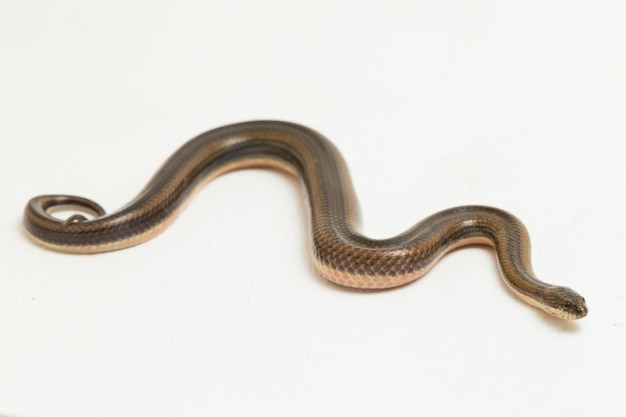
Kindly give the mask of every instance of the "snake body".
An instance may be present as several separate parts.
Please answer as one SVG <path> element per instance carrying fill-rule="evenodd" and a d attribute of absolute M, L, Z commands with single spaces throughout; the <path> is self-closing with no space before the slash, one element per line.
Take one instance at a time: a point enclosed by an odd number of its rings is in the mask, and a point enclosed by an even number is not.
<path fill-rule="evenodd" d="M 314 262 L 321 275 L 335 283 L 350 287 L 376 289 L 396 287 L 412 281 L 423 275 L 446 253 L 461 246 L 472 244 L 485 244 L 494 247 L 502 275 L 511 291 L 526 302 L 560 318 L 577 319 L 588 314 L 584 298 L 570 288 L 546 284 L 535 277 L 530 262 L 530 244 L 527 230 L 516 217 L 500 209 L 482 206 L 465 206 L 447 209 L 430 216 L 399 235 L 386 239 L 371 239 L 359 233 L 357 202 L 346 165 L 341 155 L 332 143 L 314 130 L 296 124 L 273 121 L 255 121 L 224 126 L 201 134 L 184 145 L 170 157 L 136 198 L 119 210 L 108 214 L 95 202 L 81 197 L 65 195 L 48 195 L 35 197 L 28 202 L 24 216 L 25 231 L 36 241 L 46 247 L 64 252 L 93 253 L 122 249 L 144 242 L 162 232 L 182 210 L 194 192 L 209 180 L 229 171 L 250 167 L 273 167 L 296 175 L 301 179 L 308 198 L 311 244 Z M 51 214 L 56 210 L 69 208 L 95 216 L 89 219 L 82 214 L 76 214 L 63 221 Z"/>

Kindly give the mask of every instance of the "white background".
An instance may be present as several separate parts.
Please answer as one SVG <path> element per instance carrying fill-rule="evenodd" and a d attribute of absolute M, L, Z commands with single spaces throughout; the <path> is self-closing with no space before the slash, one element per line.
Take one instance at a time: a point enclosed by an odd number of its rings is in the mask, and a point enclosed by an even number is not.
<path fill-rule="evenodd" d="M 108 416 L 411 416 L 415 415 L 540 416 L 625 416 L 624 386 L 626 337 L 625 221 L 626 5 L 620 1 L 392 1 L 384 2 L 294 1 L 23 1 L 2 1 L 0 8 L 0 417 Z M 535 271 L 544 280 L 573 287 L 588 299 L 590 316 L 576 323 L 557 321 L 517 300 L 502 284 L 491 249 L 465 248 L 445 257 L 426 277 L 401 289 L 379 292 L 347 291 L 318 278 L 309 259 L 305 207 L 297 180 L 271 171 L 244 171 L 223 176 L 207 186 L 169 230 L 154 240 L 131 249 L 94 256 L 65 255 L 41 249 L 26 238 L 20 227 L 23 206 L 34 194 L 61 193 L 84 195 L 112 210 L 128 202 L 176 147 L 204 130 L 237 121 L 268 118 L 294 121 L 313 127 L 335 142 L 348 161 L 362 208 L 365 232 L 374 237 L 393 236 L 434 211 L 461 204 L 490 204 L 510 211 L 526 222 L 532 236 Z"/>

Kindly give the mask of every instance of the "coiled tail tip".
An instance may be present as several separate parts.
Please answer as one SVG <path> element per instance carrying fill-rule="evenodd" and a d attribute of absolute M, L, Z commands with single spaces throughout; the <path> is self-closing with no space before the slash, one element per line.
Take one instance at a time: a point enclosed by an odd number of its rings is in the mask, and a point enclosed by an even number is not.
<path fill-rule="evenodd" d="M 67 195 L 42 195 L 31 199 L 24 208 L 23 227 L 27 235 L 37 243 L 46 248 L 66 252 L 84 253 L 85 244 L 75 242 L 77 237 L 84 237 L 77 228 L 82 224 L 105 215 L 105 210 L 95 202 L 82 197 Z"/>

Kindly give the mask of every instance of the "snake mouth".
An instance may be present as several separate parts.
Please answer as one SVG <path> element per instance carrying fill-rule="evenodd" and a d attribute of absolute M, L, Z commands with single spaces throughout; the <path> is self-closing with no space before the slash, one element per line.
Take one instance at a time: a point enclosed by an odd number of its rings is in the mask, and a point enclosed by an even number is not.
<path fill-rule="evenodd" d="M 585 317 L 588 313 L 588 308 L 585 304 L 581 304 L 579 305 L 574 305 L 570 310 L 572 319 L 579 319 Z"/>
<path fill-rule="evenodd" d="M 564 310 L 559 308 L 547 307 L 546 306 L 545 311 L 559 318 L 570 320 L 575 320 L 580 319 L 586 316 L 589 310 L 585 307 L 583 308 L 579 308 L 572 310 Z"/>

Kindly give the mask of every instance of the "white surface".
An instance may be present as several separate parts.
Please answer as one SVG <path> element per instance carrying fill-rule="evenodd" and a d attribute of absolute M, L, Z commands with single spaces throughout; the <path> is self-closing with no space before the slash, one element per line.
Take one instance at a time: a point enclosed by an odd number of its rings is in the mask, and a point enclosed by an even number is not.
<path fill-rule="evenodd" d="M 202 2 L 4 2 L 0 7 L 0 143 L 0 417 L 144 416 L 406 416 L 413 415 L 544 416 L 624 415 L 626 284 L 624 274 L 626 183 L 622 142 L 626 136 L 626 5 L 619 1 L 443 2 L 315 2 L 280 1 Z M 377 238 L 396 234 L 430 213 L 455 205 L 478 203 L 502 207 L 521 217 L 532 233 L 536 273 L 547 281 L 571 286 L 588 298 L 590 316 L 576 323 L 561 323 L 517 301 L 500 281 L 491 250 L 471 247 L 447 256 L 422 280 L 397 290 L 369 293 L 339 289 L 316 276 L 309 261 L 303 195 L 294 179 L 269 171 L 238 172 L 220 178 L 206 187 L 173 226 L 159 238 L 132 249 L 95 256 L 75 256 L 49 252 L 34 245 L 20 232 L 21 210 L 30 196 L 46 193 L 72 193 L 92 198 L 111 211 L 133 197 L 167 156 L 196 133 L 235 121 L 268 118 L 296 121 L 320 130 L 337 144 L 348 161 L 363 210 L 365 232 Z"/>

